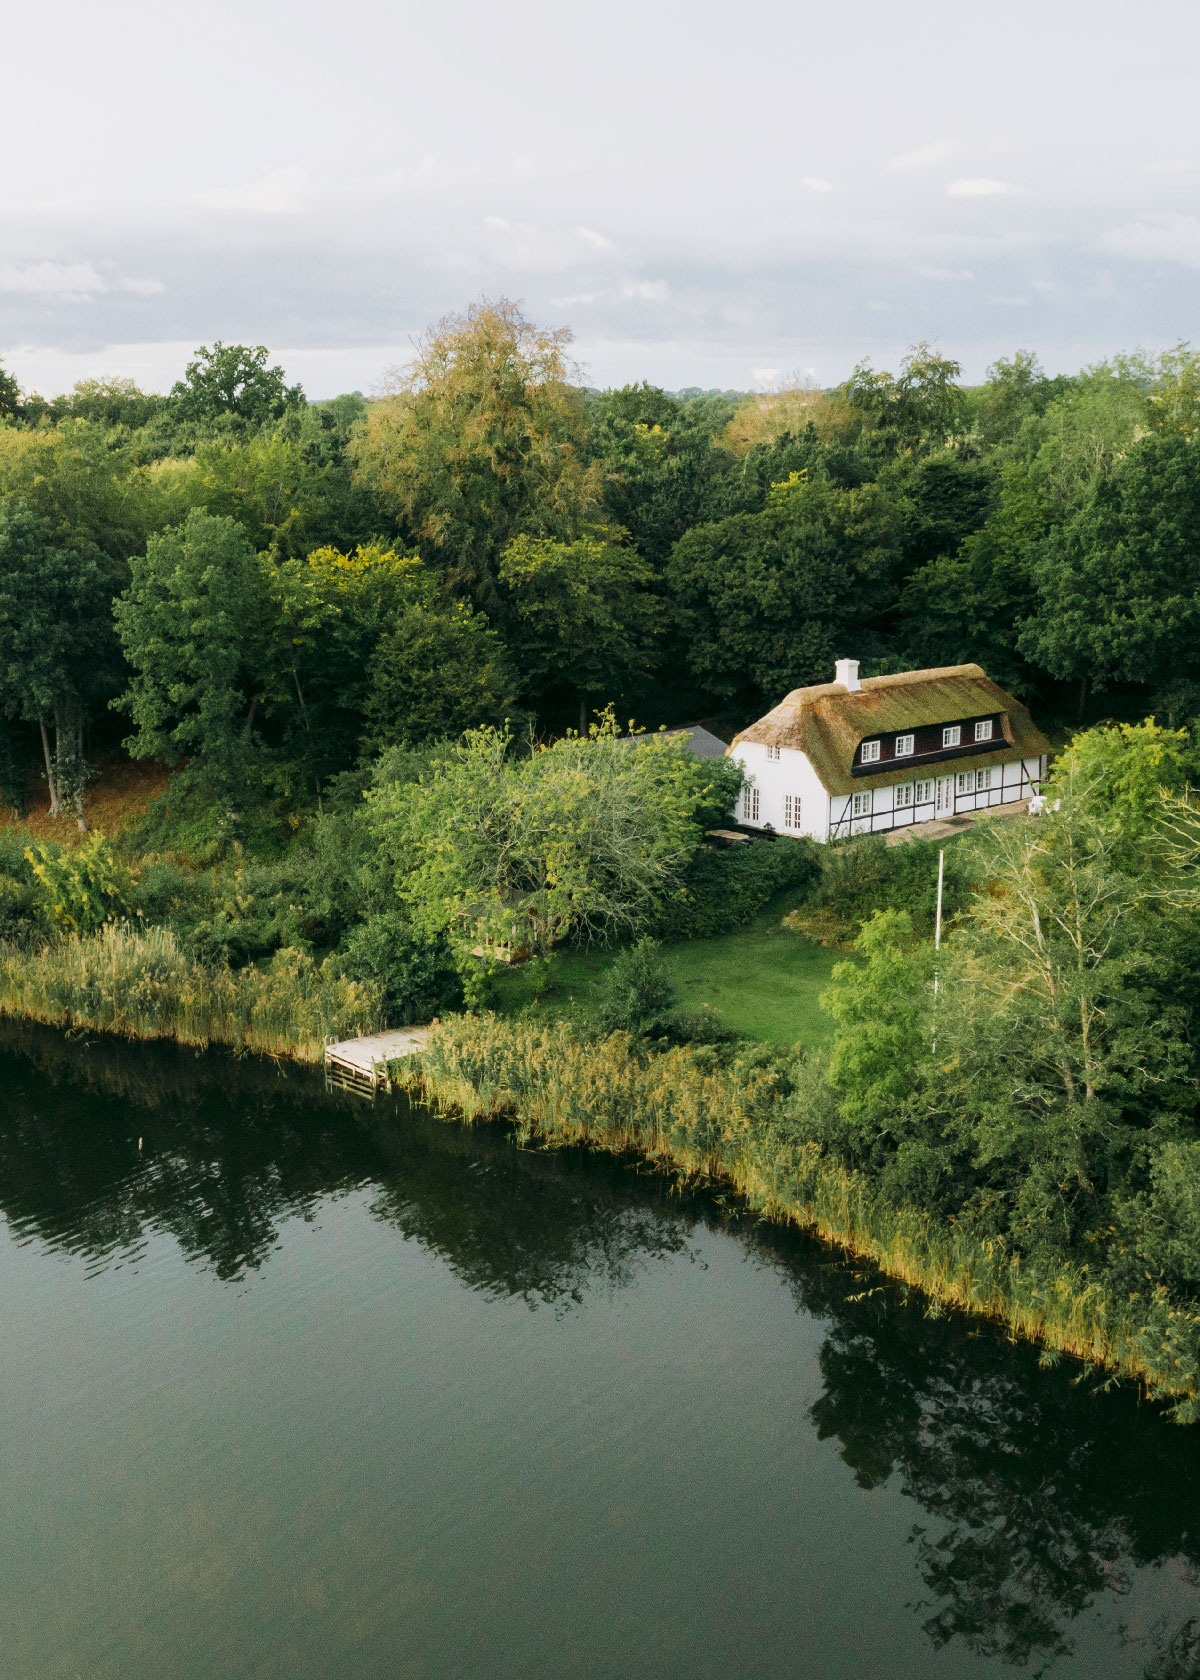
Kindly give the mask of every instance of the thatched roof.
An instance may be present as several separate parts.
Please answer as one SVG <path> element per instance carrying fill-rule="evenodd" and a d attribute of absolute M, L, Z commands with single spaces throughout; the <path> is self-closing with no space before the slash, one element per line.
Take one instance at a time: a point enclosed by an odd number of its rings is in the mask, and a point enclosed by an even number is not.
<path fill-rule="evenodd" d="M 1034 725 L 1027 708 L 991 680 L 979 665 L 969 664 L 864 679 L 855 691 L 836 681 L 795 690 L 763 717 L 734 738 L 733 747 L 744 741 L 804 751 L 826 789 L 835 794 L 893 785 L 930 771 L 910 763 L 869 776 L 850 775 L 857 747 L 863 738 L 1002 713 L 1003 738 L 992 751 L 969 754 L 962 767 L 980 768 L 1050 752 L 1050 742 Z"/>

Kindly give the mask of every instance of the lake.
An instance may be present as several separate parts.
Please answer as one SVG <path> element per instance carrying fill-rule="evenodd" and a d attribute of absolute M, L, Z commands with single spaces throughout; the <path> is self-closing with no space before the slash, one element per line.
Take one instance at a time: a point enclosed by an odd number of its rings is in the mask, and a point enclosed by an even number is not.
<path fill-rule="evenodd" d="M 329 1094 L 319 1073 L 0 1024 L 0 1496 L 0 1672 L 6 1680 L 305 1680 L 548 1676 L 596 1680 L 792 1676 L 853 1680 L 1029 1674 L 1180 1680 L 1200 1674 L 1200 1429 L 1183 1430 L 1065 1361 L 1048 1368 L 992 1327 L 942 1315 L 806 1239 L 762 1225 L 711 1195 L 681 1194 L 659 1175 L 586 1153 L 521 1149 L 504 1127 L 463 1128 L 396 1101 Z"/>

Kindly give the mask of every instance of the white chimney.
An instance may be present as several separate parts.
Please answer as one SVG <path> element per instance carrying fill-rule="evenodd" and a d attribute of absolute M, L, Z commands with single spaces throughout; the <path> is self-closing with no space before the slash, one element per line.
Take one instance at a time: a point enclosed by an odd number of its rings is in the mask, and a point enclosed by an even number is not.
<path fill-rule="evenodd" d="M 835 682 L 842 685 L 850 692 L 860 691 L 861 686 L 858 675 L 860 661 L 848 659 L 838 659 L 835 664 Z"/>

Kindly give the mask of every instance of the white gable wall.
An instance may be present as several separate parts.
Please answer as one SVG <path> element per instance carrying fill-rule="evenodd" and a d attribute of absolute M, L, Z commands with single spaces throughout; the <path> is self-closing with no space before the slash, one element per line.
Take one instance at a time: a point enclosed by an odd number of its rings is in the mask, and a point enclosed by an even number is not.
<path fill-rule="evenodd" d="M 733 747 L 729 756 L 741 763 L 758 796 L 756 813 L 751 815 L 744 790 L 736 812 L 737 819 L 748 827 L 764 828 L 769 825 L 780 834 L 803 834 L 822 842 L 828 838 L 830 798 L 805 753 L 785 747 L 779 749 L 779 759 L 768 759 L 768 747 L 759 743 L 740 742 Z M 791 823 L 785 822 L 787 796 L 800 801 L 800 827 L 796 826 L 793 808 Z"/>

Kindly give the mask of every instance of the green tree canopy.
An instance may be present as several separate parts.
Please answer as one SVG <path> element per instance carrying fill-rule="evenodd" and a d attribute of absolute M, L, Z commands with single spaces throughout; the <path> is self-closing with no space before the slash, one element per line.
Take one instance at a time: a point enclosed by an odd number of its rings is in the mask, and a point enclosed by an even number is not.
<path fill-rule="evenodd" d="M 542 955 L 566 937 L 604 940 L 636 930 L 668 896 L 681 890 L 684 870 L 701 843 L 705 826 L 732 806 L 741 772 L 727 761 L 699 761 L 679 741 L 653 737 L 639 744 L 620 739 L 611 715 L 585 737 L 570 736 L 529 755 L 516 755 L 507 730 L 478 729 L 440 755 L 420 780 L 381 787 L 370 795 L 371 820 L 382 852 L 393 866 L 397 893 L 414 921 L 432 933 L 445 933 L 463 954 L 478 946 L 525 947 Z"/>
<path fill-rule="evenodd" d="M 860 657 L 870 657 L 882 644 L 876 627 L 895 603 L 902 534 L 901 511 L 878 485 L 842 492 L 823 480 L 800 480 L 778 486 L 766 513 L 739 516 L 690 530 L 675 547 L 668 570 L 672 627 L 681 640 L 694 680 L 708 693 L 725 698 L 740 693 L 778 696 L 798 685 L 831 679 L 834 662 L 851 638 Z"/>
<path fill-rule="evenodd" d="M 250 764 L 252 721 L 267 675 L 267 650 L 272 621 L 271 589 L 265 567 L 236 521 L 194 509 L 183 524 L 151 538 L 144 554 L 131 560 L 131 582 L 116 604 L 116 621 L 133 680 L 121 703 L 136 727 L 128 747 L 135 757 L 156 757 L 171 763 L 186 754 L 219 797 L 236 805 L 245 795 Z"/>
<path fill-rule="evenodd" d="M 88 713 L 113 682 L 116 651 L 109 606 L 114 584 L 111 566 L 93 546 L 81 551 L 59 543 L 49 522 L 14 503 L 0 502 L 0 711 L 38 726 L 44 750 L 51 814 L 69 805 L 83 826 L 84 734 Z"/>
<path fill-rule="evenodd" d="M 529 699 L 543 700 L 556 690 L 572 695 L 578 702 L 581 732 L 586 726 L 587 706 L 628 700 L 645 687 L 662 608 L 649 590 L 653 572 L 636 551 L 599 529 L 569 544 L 519 535 L 506 547 L 499 566 L 499 580 L 510 602 L 514 649 Z"/>
<path fill-rule="evenodd" d="M 304 405 L 304 392 L 298 384 L 288 388 L 283 368 L 268 363 L 269 352 L 265 346 L 227 345 L 218 340 L 211 347 L 199 346 L 182 379 L 173 386 L 169 397 L 176 416 L 189 422 L 206 423 L 232 422 L 257 427 L 281 417 L 288 409 Z"/>
<path fill-rule="evenodd" d="M 1200 447 L 1176 432 L 1165 431 L 1146 436 L 1132 446 L 1109 478 L 1099 479 L 1079 510 L 1045 538 L 1032 563 L 1039 608 L 1026 624 L 1020 640 L 1023 651 L 1059 678 L 1086 677 L 1098 682 L 1133 681 L 1154 685 L 1200 675 Z"/>

